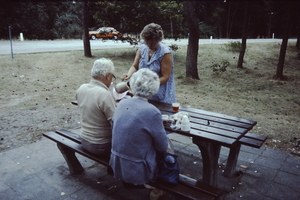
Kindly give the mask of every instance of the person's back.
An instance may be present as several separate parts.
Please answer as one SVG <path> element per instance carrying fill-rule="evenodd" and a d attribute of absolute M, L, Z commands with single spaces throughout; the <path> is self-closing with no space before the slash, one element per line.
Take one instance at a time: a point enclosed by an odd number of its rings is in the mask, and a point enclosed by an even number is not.
<path fill-rule="evenodd" d="M 110 143 L 112 131 L 110 121 L 113 115 L 116 106 L 113 98 L 111 94 L 107 89 L 105 85 L 99 81 L 91 79 L 90 83 L 81 85 L 76 94 L 81 117 L 81 137 L 86 140 L 92 143 L 101 144 Z"/>
<path fill-rule="evenodd" d="M 147 101 L 147 99 L 158 91 L 159 85 L 159 79 L 156 73 L 148 69 L 142 69 L 131 76 L 130 84 L 134 98 L 121 100 L 115 112 L 113 119 L 113 127 L 112 150 L 110 164 L 114 172 L 114 176 L 117 178 L 121 178 L 126 184 L 128 183 L 136 185 L 141 185 L 153 181 L 156 176 L 157 164 L 156 160 L 157 152 L 165 152 L 168 146 L 168 139 L 163 125 L 160 111 L 154 106 Z"/>
<path fill-rule="evenodd" d="M 76 93 L 76 99 L 77 99 L 80 112 L 81 120 L 81 135 L 83 148 L 92 153 L 99 155 L 110 155 L 112 131 L 111 126 L 111 120 L 113 116 L 116 106 L 115 99 L 111 93 L 108 89 L 114 77 L 113 73 L 114 69 L 113 63 L 109 60 L 104 58 L 102 58 L 95 61 L 94 65 L 91 71 L 91 76 L 93 77 L 89 83 L 80 86 Z"/>

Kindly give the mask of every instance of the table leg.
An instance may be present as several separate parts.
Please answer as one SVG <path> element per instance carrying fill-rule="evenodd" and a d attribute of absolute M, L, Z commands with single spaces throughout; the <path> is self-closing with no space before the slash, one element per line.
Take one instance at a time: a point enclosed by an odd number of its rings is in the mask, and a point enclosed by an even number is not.
<path fill-rule="evenodd" d="M 197 145 L 199 148 L 201 152 L 203 165 L 203 182 L 210 185 L 217 187 L 218 181 L 218 160 L 220 152 L 221 147 L 222 146 L 215 143 L 210 142 L 199 139 L 194 137 L 193 139 L 193 143 Z"/>
<path fill-rule="evenodd" d="M 71 150 L 65 146 L 60 144 L 57 144 L 58 147 L 66 161 L 68 165 L 70 173 L 73 174 L 79 174 L 83 172 L 84 170 L 84 169 L 81 164 L 78 160 L 76 156 L 74 151 Z"/>
<path fill-rule="evenodd" d="M 224 173 L 225 178 L 226 177 L 232 177 L 234 172 L 235 172 L 237 162 L 240 150 L 241 145 L 240 143 L 236 143 L 236 144 L 230 147 L 230 150 L 227 162 Z"/>

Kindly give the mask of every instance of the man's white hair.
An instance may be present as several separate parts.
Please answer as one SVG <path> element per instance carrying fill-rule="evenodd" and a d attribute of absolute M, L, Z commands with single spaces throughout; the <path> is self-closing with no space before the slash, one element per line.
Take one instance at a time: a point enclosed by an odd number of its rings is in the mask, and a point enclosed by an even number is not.
<path fill-rule="evenodd" d="M 132 92 L 134 95 L 146 98 L 148 98 L 152 96 L 157 93 L 158 90 L 160 85 L 160 81 L 158 75 L 154 72 L 149 69 L 145 68 L 141 69 L 140 69 L 131 76 L 130 81 L 130 85 Z"/>
<path fill-rule="evenodd" d="M 91 76 L 94 78 L 101 78 L 105 76 L 106 76 L 107 73 L 111 73 L 113 74 L 115 69 L 114 66 L 113 62 L 109 59 L 104 58 L 100 58 L 100 59 L 95 60 L 94 64 L 91 70 Z"/>

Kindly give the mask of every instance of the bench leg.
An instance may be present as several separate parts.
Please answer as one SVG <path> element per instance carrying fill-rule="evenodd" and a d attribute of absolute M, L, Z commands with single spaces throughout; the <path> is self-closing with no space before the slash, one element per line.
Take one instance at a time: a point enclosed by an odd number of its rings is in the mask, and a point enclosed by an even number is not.
<path fill-rule="evenodd" d="M 203 182 L 210 185 L 217 187 L 218 181 L 218 160 L 220 152 L 221 146 L 215 143 L 213 143 L 206 141 L 200 140 L 202 139 L 193 138 L 193 143 L 197 145 L 199 148 L 201 152 L 203 163 Z"/>
<path fill-rule="evenodd" d="M 73 174 L 79 174 L 83 172 L 84 170 L 84 169 L 81 164 L 78 160 L 76 156 L 74 151 L 69 149 L 69 148 L 63 145 L 59 144 L 57 144 L 58 147 L 66 161 L 68 165 L 70 173 Z"/>
<path fill-rule="evenodd" d="M 241 144 L 239 143 L 237 143 L 231 147 L 230 150 L 227 162 L 224 173 L 225 178 L 226 177 L 232 177 L 235 171 L 238 158 L 240 150 Z"/>

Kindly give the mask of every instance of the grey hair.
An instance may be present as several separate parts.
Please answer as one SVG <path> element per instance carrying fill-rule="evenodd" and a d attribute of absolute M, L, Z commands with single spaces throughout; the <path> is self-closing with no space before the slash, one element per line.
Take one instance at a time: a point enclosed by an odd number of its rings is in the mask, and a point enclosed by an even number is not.
<path fill-rule="evenodd" d="M 113 62 L 109 59 L 103 58 L 101 58 L 94 61 L 94 64 L 91 70 L 91 76 L 94 78 L 101 78 L 105 76 L 109 73 L 114 73 L 114 69 L 115 70 Z"/>
<path fill-rule="evenodd" d="M 157 93 L 158 90 L 160 85 L 160 81 L 158 75 L 154 72 L 149 69 L 145 68 L 141 69 L 140 69 L 131 76 L 130 81 L 130 86 L 133 94 L 140 97 L 148 98 L 152 96 Z"/>
<path fill-rule="evenodd" d="M 146 25 L 142 31 L 140 35 L 140 38 L 145 41 L 154 39 L 160 41 L 164 38 L 163 30 L 161 26 L 157 24 L 153 23 L 149 23 L 151 24 Z"/>

